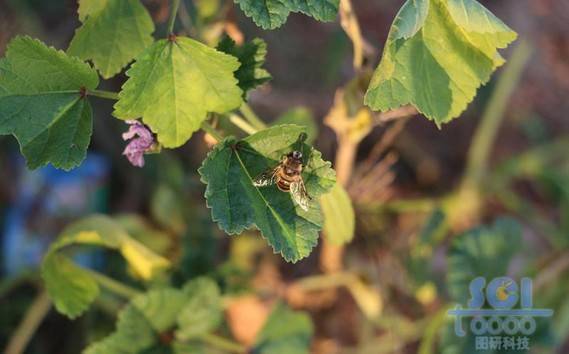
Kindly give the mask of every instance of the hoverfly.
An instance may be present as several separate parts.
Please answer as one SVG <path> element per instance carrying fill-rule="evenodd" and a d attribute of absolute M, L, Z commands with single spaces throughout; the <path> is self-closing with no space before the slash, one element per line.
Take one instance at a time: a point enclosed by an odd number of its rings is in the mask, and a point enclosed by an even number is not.
<path fill-rule="evenodd" d="M 292 199 L 304 210 L 308 212 L 309 202 L 312 198 L 308 195 L 301 175 L 303 167 L 302 153 L 299 151 L 292 151 L 283 157 L 281 161 L 277 166 L 262 173 L 254 179 L 253 184 L 257 187 L 263 187 L 275 184 L 281 192 L 290 192 Z"/>

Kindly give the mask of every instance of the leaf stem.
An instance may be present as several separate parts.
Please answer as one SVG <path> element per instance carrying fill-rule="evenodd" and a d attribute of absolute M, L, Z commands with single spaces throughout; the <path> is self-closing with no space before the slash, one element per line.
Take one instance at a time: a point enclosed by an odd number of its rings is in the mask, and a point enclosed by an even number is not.
<path fill-rule="evenodd" d="M 223 140 L 224 139 L 222 135 L 209 123 L 207 122 L 203 122 L 201 128 L 202 130 L 210 135 L 219 142 Z"/>
<path fill-rule="evenodd" d="M 115 294 L 125 298 L 130 299 L 143 293 L 136 289 L 126 285 L 107 276 L 103 274 L 93 270 L 89 269 L 85 269 L 97 282 L 99 285 Z"/>
<path fill-rule="evenodd" d="M 299 279 L 294 284 L 306 291 L 312 291 L 326 289 L 331 288 L 335 288 L 348 285 L 357 280 L 357 276 L 355 274 L 347 272 L 338 272 L 334 273 L 310 276 Z"/>
<path fill-rule="evenodd" d="M 239 110 L 240 110 L 241 113 L 250 124 L 258 130 L 266 129 L 267 127 L 266 123 L 265 123 L 258 117 L 250 106 L 245 102 L 244 101 Z"/>
<path fill-rule="evenodd" d="M 467 166 L 463 181 L 463 185 L 473 185 L 479 187 L 488 169 L 489 156 L 497 136 L 499 128 L 505 117 L 505 111 L 511 95 L 515 88 L 532 53 L 532 48 L 526 41 L 522 41 L 515 49 L 509 62 L 506 66 L 498 81 L 496 86 L 483 114 L 481 121 L 476 131 L 469 150 Z"/>
<path fill-rule="evenodd" d="M 206 343 L 212 346 L 227 352 L 243 354 L 246 353 L 246 348 L 242 345 L 238 343 L 215 334 L 209 333 L 201 336 L 200 338 Z"/>
<path fill-rule="evenodd" d="M 171 3 L 170 16 L 168 21 L 167 30 L 168 35 L 173 34 L 174 26 L 178 10 L 180 4 L 180 0 L 172 0 Z"/>
<path fill-rule="evenodd" d="M 42 290 L 28 309 L 24 317 L 13 334 L 8 344 L 4 353 L 7 354 L 18 354 L 23 353 L 37 329 L 51 308 L 52 303 L 48 295 L 46 290 Z"/>
<path fill-rule="evenodd" d="M 259 130 L 254 127 L 248 122 L 241 117 L 235 114 L 231 114 L 230 116 L 229 114 L 229 121 L 236 126 L 248 134 L 253 134 L 257 132 Z"/>
<path fill-rule="evenodd" d="M 117 100 L 120 98 L 119 97 L 118 93 L 109 91 L 101 90 L 90 90 L 85 93 L 89 96 L 91 96 L 108 99 L 113 100 Z"/>

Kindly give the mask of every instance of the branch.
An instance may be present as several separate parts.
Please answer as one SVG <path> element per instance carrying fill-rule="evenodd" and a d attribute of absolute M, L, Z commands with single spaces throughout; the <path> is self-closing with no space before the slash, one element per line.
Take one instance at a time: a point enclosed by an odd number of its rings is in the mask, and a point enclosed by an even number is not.
<path fill-rule="evenodd" d="M 374 126 L 382 125 L 393 120 L 408 117 L 415 115 L 419 113 L 417 109 L 410 105 L 402 106 L 402 107 L 384 112 L 377 113 L 373 115 L 373 122 Z"/>

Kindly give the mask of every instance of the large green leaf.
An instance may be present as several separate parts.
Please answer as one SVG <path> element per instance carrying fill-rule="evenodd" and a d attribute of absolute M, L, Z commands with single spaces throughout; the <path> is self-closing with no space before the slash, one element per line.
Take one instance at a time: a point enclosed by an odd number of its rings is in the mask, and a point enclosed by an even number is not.
<path fill-rule="evenodd" d="M 5 58 L 0 61 L 0 135 L 12 134 L 16 137 L 29 168 L 34 169 L 49 163 L 56 167 L 68 170 L 79 165 L 85 157 L 92 130 L 92 109 L 82 93 L 86 89 L 95 89 L 99 83 L 97 73 L 88 65 L 75 58 L 70 58 L 66 54 L 29 37 L 17 37 L 8 44 Z"/>
<path fill-rule="evenodd" d="M 256 24 L 264 29 L 274 29 L 279 27 L 285 23 L 288 17 L 291 12 L 300 12 L 312 17 L 317 20 L 322 21 L 333 21 L 337 16 L 340 0 L 265 0 L 261 1 L 257 0 L 233 0 L 239 4 L 244 13 L 253 20 Z"/>
<path fill-rule="evenodd" d="M 289 308 L 282 304 L 278 304 L 272 312 L 263 328 L 256 338 L 256 343 L 252 350 L 252 354 L 308 354 L 310 344 L 314 329 L 310 318 L 307 314 L 290 310 Z"/>
<path fill-rule="evenodd" d="M 73 245 L 94 245 L 119 250 L 135 273 L 143 279 L 150 279 L 155 274 L 164 268 L 169 266 L 169 261 L 157 255 L 132 238 L 116 223 L 110 218 L 103 216 L 92 216 L 75 223 L 66 228 L 58 240 L 51 245 L 42 262 L 42 273 L 48 292 L 58 311 L 72 318 L 76 317 L 86 310 L 98 294 L 99 290 L 98 284 L 89 271 L 74 264 L 67 256 L 62 253 L 63 248 Z"/>
<path fill-rule="evenodd" d="M 229 138 L 218 144 L 204 161 L 199 171 L 207 187 L 205 195 L 208 205 L 212 210 L 212 217 L 227 234 L 238 234 L 254 226 L 258 228 L 276 252 L 281 253 L 286 260 L 295 262 L 309 255 L 312 249 L 317 244 L 318 232 L 322 226 L 322 217 L 317 197 L 331 189 L 335 182 L 335 173 L 330 167 L 330 163 L 322 160 L 319 152 L 305 144 L 299 144 L 299 135 L 305 132 L 303 127 L 292 125 L 281 125 L 264 130 L 252 135 L 241 141 Z M 295 149 L 302 149 L 306 165 L 302 174 L 308 193 L 313 199 L 307 212 L 294 203 L 289 193 L 280 192 L 275 186 L 257 188 L 253 184 L 253 179 L 265 171 L 278 165 L 283 156 Z"/>
<path fill-rule="evenodd" d="M 110 78 L 120 72 L 124 67 L 153 42 L 152 33 L 154 29 L 154 24 L 148 12 L 139 0 L 81 0 L 79 6 L 79 16 L 83 24 L 76 32 L 69 46 L 68 53 L 86 60 L 91 60 L 103 78 Z"/>
<path fill-rule="evenodd" d="M 239 82 L 239 86 L 243 92 L 243 97 L 246 98 L 247 93 L 255 88 L 264 84 L 273 78 L 268 71 L 263 68 L 267 51 L 266 43 L 261 39 L 257 38 L 238 47 L 235 42 L 226 35 L 218 45 L 217 49 L 227 54 L 237 57 L 241 64 L 235 75 Z"/>
<path fill-rule="evenodd" d="M 516 38 L 516 34 L 475 0 L 408 0 L 397 15 L 386 44 L 381 62 L 373 77 L 365 97 L 365 104 L 375 110 L 384 111 L 408 104 L 415 106 L 420 112 L 440 126 L 461 114 L 474 97 L 479 86 L 489 81 L 491 75 L 504 61 L 496 50 L 505 47 Z"/>
<path fill-rule="evenodd" d="M 454 301 L 465 305 L 469 296 L 469 283 L 477 277 L 485 277 L 488 281 L 499 276 L 506 276 L 511 259 L 521 248 L 521 227 L 515 221 L 508 219 L 500 219 L 492 227 L 481 227 L 470 231 L 457 237 L 449 250 L 447 282 L 449 291 Z"/>
<path fill-rule="evenodd" d="M 340 245 L 348 243 L 353 239 L 355 231 L 355 214 L 351 200 L 347 192 L 341 184 L 337 183 L 329 193 L 322 195 L 320 201 L 324 217 L 324 230 L 326 238 L 333 244 Z"/>
<path fill-rule="evenodd" d="M 156 289 L 136 297 L 120 312 L 116 331 L 109 336 L 98 342 L 91 344 L 83 353 L 88 354 L 126 354 L 147 353 L 162 350 L 175 353 L 206 353 L 203 343 L 198 342 L 199 336 L 214 331 L 221 323 L 221 299 L 219 289 L 216 283 L 207 278 L 198 278 L 186 284 L 182 290 L 172 288 Z"/>
<path fill-rule="evenodd" d="M 135 119 L 141 117 L 157 136 L 160 143 L 166 147 L 174 148 L 183 145 L 201 125 L 208 112 L 223 113 L 239 107 L 242 102 L 242 92 L 233 73 L 241 66 L 235 57 L 225 54 L 189 38 L 178 37 L 172 40 L 161 40 L 156 42 L 142 53 L 127 72 L 128 79 L 119 95 L 120 99 L 115 105 L 115 116 L 124 119 Z"/>

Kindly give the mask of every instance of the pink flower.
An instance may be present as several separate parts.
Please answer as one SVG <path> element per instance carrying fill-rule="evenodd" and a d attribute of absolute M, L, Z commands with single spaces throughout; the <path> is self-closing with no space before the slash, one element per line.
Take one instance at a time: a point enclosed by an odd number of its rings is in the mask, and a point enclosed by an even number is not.
<path fill-rule="evenodd" d="M 127 120 L 126 123 L 130 125 L 129 130 L 121 135 L 124 141 L 131 139 L 124 150 L 123 153 L 128 159 L 131 164 L 138 167 L 143 167 L 145 162 L 144 157 L 145 153 L 156 149 L 156 143 L 154 135 L 148 127 L 142 123 L 136 120 Z"/>

